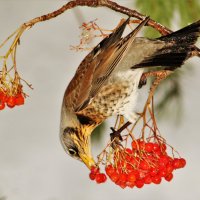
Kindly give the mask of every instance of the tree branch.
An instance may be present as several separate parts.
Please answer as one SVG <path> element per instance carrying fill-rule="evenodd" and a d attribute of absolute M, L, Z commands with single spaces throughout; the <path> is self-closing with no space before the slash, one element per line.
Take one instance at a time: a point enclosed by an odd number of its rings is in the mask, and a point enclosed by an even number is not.
<path fill-rule="evenodd" d="M 143 15 L 135 10 L 130 9 L 120 5 L 112 1 L 108 0 L 74 0 L 76 1 L 71 1 L 64 5 L 60 8 L 57 10 L 52 12 L 33 19 L 25 23 L 24 24 L 23 26 L 27 27 L 31 27 L 35 25 L 36 23 L 45 21 L 54 18 L 68 10 L 78 6 L 98 7 L 106 7 L 117 12 L 119 12 L 126 15 L 134 17 L 140 20 L 144 20 L 146 17 L 147 16 Z M 148 21 L 148 25 L 154 28 L 158 31 L 163 35 L 166 35 L 172 32 L 171 30 L 164 26 L 151 19 Z"/>

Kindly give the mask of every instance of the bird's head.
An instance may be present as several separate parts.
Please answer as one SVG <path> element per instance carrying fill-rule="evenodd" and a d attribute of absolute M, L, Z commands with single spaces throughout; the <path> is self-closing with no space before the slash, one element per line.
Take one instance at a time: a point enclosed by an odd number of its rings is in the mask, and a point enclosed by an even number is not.
<path fill-rule="evenodd" d="M 72 112 L 69 112 L 62 108 L 61 116 L 60 133 L 60 139 L 63 147 L 66 152 L 72 157 L 83 162 L 90 170 L 92 166 L 95 166 L 95 163 L 91 153 L 91 149 L 90 138 L 91 133 L 94 128 L 93 126 L 84 123 L 82 124 L 80 119 L 77 116 L 77 115 Z"/>

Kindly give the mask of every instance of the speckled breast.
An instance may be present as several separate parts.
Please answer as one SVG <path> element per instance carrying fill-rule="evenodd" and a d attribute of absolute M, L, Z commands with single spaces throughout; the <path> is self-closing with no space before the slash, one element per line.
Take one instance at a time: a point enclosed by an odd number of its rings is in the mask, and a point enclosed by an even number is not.
<path fill-rule="evenodd" d="M 100 90 L 98 94 L 94 97 L 88 107 L 81 111 L 80 113 L 84 115 L 89 117 L 94 120 L 98 123 L 100 123 L 105 119 L 110 116 L 117 115 L 123 115 L 130 121 L 134 121 L 135 111 L 134 113 L 135 105 L 137 100 L 138 92 L 138 87 L 139 81 L 143 71 L 141 69 L 137 70 L 130 70 L 122 72 L 116 72 L 109 80 Z"/>

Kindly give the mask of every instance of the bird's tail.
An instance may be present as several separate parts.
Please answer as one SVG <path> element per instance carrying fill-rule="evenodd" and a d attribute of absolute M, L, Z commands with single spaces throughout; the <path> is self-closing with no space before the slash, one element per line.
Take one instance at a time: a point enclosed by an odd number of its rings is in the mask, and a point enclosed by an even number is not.
<path fill-rule="evenodd" d="M 134 68 L 138 68 L 148 66 L 168 66 L 169 69 L 174 69 L 181 66 L 184 62 L 186 60 L 192 56 L 199 56 L 200 58 L 200 49 L 198 49 L 195 45 L 195 44 L 197 40 L 200 35 L 200 20 L 196 22 L 179 30 L 168 35 L 158 38 L 156 39 L 166 43 L 162 49 L 160 49 L 151 56 L 144 59 L 141 63 L 137 64 Z"/>

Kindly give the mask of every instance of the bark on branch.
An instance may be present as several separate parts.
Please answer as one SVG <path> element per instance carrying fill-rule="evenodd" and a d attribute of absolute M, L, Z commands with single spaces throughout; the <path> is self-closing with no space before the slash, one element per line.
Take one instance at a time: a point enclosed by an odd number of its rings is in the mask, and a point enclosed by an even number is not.
<path fill-rule="evenodd" d="M 31 27 L 35 25 L 36 23 L 45 21 L 54 18 L 68 10 L 78 6 L 82 6 L 95 7 L 95 8 L 100 7 L 106 7 L 114 11 L 119 12 L 126 15 L 134 17 L 140 20 L 144 20 L 144 19 L 146 16 L 136 11 L 120 5 L 112 1 L 108 0 L 75 0 L 67 3 L 57 10 L 52 12 L 33 19 L 25 23 L 24 24 L 25 27 Z M 158 31 L 163 35 L 166 35 L 172 32 L 171 30 L 155 21 L 151 19 L 148 22 L 148 26 L 150 26 L 154 28 Z"/>

